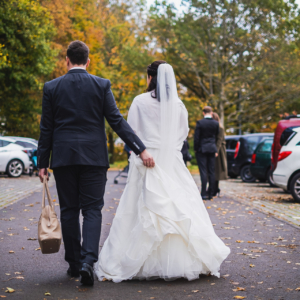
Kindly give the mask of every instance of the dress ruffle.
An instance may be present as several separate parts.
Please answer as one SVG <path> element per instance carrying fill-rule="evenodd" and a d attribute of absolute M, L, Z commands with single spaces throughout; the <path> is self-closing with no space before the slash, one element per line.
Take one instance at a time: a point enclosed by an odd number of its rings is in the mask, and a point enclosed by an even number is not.
<path fill-rule="evenodd" d="M 182 161 L 181 153 L 178 152 L 173 170 L 172 177 L 167 174 L 157 165 L 151 169 L 144 167 L 140 159 L 133 154 L 130 160 L 130 170 L 127 183 L 118 208 L 108 237 L 99 256 L 99 260 L 95 266 L 95 272 L 100 282 L 104 278 L 117 282 L 130 279 L 149 279 L 162 278 L 168 281 L 183 277 L 189 280 L 198 279 L 200 274 L 211 274 L 219 277 L 220 265 L 231 251 L 215 233 L 208 214 L 201 198 L 197 187 L 192 177 Z M 158 150 L 152 149 L 152 156 L 156 156 Z"/>

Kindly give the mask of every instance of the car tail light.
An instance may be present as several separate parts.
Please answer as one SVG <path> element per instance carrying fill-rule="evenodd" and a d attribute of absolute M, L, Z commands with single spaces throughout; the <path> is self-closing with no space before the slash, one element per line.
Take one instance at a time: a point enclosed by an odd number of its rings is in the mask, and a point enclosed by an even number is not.
<path fill-rule="evenodd" d="M 256 160 L 256 154 L 254 154 L 252 155 L 251 164 L 255 164 Z"/>
<path fill-rule="evenodd" d="M 271 153 L 271 161 L 273 165 L 274 163 L 274 143 L 272 144 Z"/>
<path fill-rule="evenodd" d="M 234 156 L 234 160 L 238 155 L 239 150 L 240 146 L 240 142 L 238 141 L 236 145 Z"/>
<path fill-rule="evenodd" d="M 280 161 L 288 157 L 292 152 L 293 151 L 282 151 L 284 152 L 280 152 L 278 157 L 278 161 Z"/>
<path fill-rule="evenodd" d="M 28 150 L 21 150 L 25 153 L 28 154 Z"/>

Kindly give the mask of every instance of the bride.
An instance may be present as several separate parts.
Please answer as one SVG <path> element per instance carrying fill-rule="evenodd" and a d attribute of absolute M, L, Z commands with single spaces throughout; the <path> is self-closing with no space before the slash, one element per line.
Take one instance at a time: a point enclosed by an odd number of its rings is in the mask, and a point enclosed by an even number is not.
<path fill-rule="evenodd" d="M 127 183 L 118 208 L 108 237 L 104 244 L 95 268 L 95 273 L 101 282 L 104 278 L 117 282 L 132 279 L 148 279 L 162 278 L 166 280 L 172 280 L 183 277 L 189 280 L 198 279 L 200 274 L 211 274 L 219 277 L 220 265 L 231 251 L 215 233 L 213 227 L 194 180 L 183 162 L 181 151 L 182 145 L 188 134 L 188 113 L 183 103 L 178 97 L 174 72 L 172 67 L 164 61 L 156 61 L 147 67 L 148 79 L 148 92 L 140 95 L 135 98 L 129 110 L 128 121 L 130 125 L 146 146 L 148 151 L 153 155 L 155 162 L 155 168 L 146 168 L 138 157 L 132 152 L 130 159 L 130 166 Z"/>

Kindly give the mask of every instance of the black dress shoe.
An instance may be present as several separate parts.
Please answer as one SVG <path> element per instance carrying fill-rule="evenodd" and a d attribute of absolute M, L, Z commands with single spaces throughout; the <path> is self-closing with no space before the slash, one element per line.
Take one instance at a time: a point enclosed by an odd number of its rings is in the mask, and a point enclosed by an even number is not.
<path fill-rule="evenodd" d="M 213 197 L 206 195 L 208 196 L 202 196 L 202 200 L 211 200 L 212 198 Z"/>
<path fill-rule="evenodd" d="M 81 276 L 81 282 L 83 285 L 87 285 L 92 286 L 94 285 L 94 276 L 93 267 L 87 263 L 83 263 L 81 268 L 79 272 Z"/>
<path fill-rule="evenodd" d="M 67 274 L 72 277 L 78 277 L 80 276 L 79 271 L 79 269 L 71 269 L 71 267 L 69 267 L 67 271 Z"/>

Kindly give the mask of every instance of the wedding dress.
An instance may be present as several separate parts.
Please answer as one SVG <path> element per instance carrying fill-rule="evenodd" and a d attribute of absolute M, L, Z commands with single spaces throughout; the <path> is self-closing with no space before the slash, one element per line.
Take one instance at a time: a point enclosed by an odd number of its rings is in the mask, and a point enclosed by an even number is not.
<path fill-rule="evenodd" d="M 139 157 L 132 153 L 130 159 L 130 166 L 127 183 L 122 196 L 107 239 L 104 244 L 95 267 L 95 272 L 100 282 L 104 278 L 117 282 L 130 279 L 149 279 L 162 278 L 166 280 L 172 280 L 183 277 L 189 280 L 198 279 L 200 274 L 211 274 L 219 277 L 220 265 L 231 251 L 215 233 L 212 224 L 197 187 L 183 160 L 181 152 L 182 145 L 188 134 L 188 114 L 186 108 L 177 95 L 175 76 L 172 67 L 166 64 L 161 64 L 158 70 L 158 80 L 157 99 L 152 97 L 150 92 L 137 96 L 130 107 L 128 118 L 128 122 L 153 156 L 156 164 L 154 168 L 146 168 Z"/>

